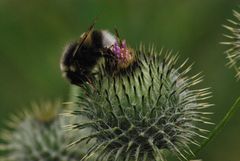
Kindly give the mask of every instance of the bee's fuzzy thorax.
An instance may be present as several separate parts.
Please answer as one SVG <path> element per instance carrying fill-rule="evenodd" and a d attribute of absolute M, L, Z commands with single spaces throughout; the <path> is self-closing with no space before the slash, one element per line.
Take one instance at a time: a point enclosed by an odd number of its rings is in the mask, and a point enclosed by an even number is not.
<path fill-rule="evenodd" d="M 103 30 L 101 31 L 102 35 L 102 47 L 105 48 L 109 48 L 115 44 L 117 40 L 116 40 L 115 36 L 113 36 L 110 32 L 106 30 Z"/>

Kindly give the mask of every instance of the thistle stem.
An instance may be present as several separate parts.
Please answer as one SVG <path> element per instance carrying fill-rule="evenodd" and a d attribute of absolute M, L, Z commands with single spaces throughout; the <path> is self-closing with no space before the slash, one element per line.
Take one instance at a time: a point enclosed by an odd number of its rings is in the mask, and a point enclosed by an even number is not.
<path fill-rule="evenodd" d="M 211 140 L 222 130 L 232 117 L 234 115 L 238 108 L 240 108 L 240 96 L 235 102 L 232 107 L 231 107 L 227 113 L 224 117 L 215 128 L 210 134 L 208 137 L 208 139 L 207 139 L 203 142 L 201 146 L 195 153 L 197 156 L 199 153 Z"/>

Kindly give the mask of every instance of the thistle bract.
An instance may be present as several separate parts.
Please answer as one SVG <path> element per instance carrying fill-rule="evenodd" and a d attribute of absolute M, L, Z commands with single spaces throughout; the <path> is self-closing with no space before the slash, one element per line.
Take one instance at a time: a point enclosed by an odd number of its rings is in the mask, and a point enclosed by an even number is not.
<path fill-rule="evenodd" d="M 137 67 L 122 74 L 110 75 L 107 74 L 103 65 L 100 72 L 91 85 L 87 83 L 82 86 L 78 101 L 79 109 L 71 113 L 76 116 L 84 116 L 88 118 L 88 122 L 74 124 L 71 128 L 78 129 L 90 128 L 93 131 L 87 135 L 76 140 L 73 144 L 76 144 L 86 140 L 96 139 L 96 143 L 88 151 L 82 160 L 88 160 L 91 155 L 97 155 L 96 161 L 110 161 L 114 160 L 119 161 L 128 161 L 132 160 L 139 161 L 164 161 L 166 157 L 167 152 L 174 154 L 180 159 L 186 159 L 186 154 L 192 153 L 188 144 L 198 144 L 194 136 L 205 137 L 201 134 L 207 131 L 198 127 L 198 123 L 208 123 L 204 115 L 208 113 L 203 110 L 211 105 L 203 101 L 209 97 L 208 89 L 193 89 L 194 85 L 199 83 L 202 79 L 198 74 L 191 77 L 186 76 L 192 67 L 185 67 L 186 62 L 179 66 L 176 66 L 177 56 L 172 56 L 170 52 L 164 55 L 160 53 L 156 53 L 154 49 L 149 49 L 147 52 L 142 46 L 139 51 L 136 51 Z"/>
<path fill-rule="evenodd" d="M 231 32 L 230 34 L 226 35 L 225 36 L 230 39 L 229 40 L 229 41 L 221 43 L 230 46 L 230 48 L 224 52 L 227 54 L 228 61 L 229 59 L 228 65 L 230 68 L 234 68 L 237 74 L 236 75 L 237 78 L 240 79 L 240 13 L 236 11 L 233 11 L 233 14 L 236 20 L 228 20 L 230 23 L 230 25 L 224 25 L 225 28 Z"/>
<path fill-rule="evenodd" d="M 66 131 L 61 127 L 70 121 L 65 118 L 59 118 L 59 111 L 61 106 L 60 102 L 48 103 L 44 103 L 40 105 L 34 105 L 32 112 L 25 112 L 21 115 L 17 115 L 13 116 L 11 121 L 7 123 L 9 129 L 2 132 L 3 143 L 1 143 L 1 150 L 5 153 L 0 159 L 4 161 L 78 161 L 83 157 L 83 152 L 80 147 L 73 148 L 68 150 L 66 148 L 69 143 L 73 141 L 74 138 L 70 134 L 66 135 Z"/>

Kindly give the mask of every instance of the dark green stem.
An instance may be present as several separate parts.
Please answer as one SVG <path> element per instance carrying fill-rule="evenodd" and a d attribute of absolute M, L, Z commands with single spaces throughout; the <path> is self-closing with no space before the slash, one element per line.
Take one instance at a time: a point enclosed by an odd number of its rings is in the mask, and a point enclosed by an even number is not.
<path fill-rule="evenodd" d="M 202 144 L 200 148 L 195 152 L 196 156 L 197 156 L 202 149 L 218 134 L 224 127 L 232 117 L 235 112 L 236 112 L 239 107 L 240 109 L 240 96 L 229 110 L 225 116 L 219 123 L 215 128 L 210 134 L 208 137 L 209 138 L 205 140 Z"/>

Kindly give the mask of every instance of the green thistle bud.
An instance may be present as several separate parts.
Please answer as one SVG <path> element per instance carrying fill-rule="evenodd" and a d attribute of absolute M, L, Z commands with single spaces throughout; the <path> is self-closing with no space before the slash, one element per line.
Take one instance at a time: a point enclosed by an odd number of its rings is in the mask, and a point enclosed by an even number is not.
<path fill-rule="evenodd" d="M 88 160 L 92 155 L 96 155 L 96 161 L 132 161 L 165 161 L 167 151 L 168 152 L 175 155 L 180 159 L 187 159 L 185 156 L 192 153 L 189 146 L 191 144 L 197 145 L 196 136 L 204 138 L 203 134 L 208 131 L 196 126 L 200 123 L 208 123 L 208 118 L 204 116 L 210 113 L 202 111 L 210 105 L 204 101 L 209 97 L 208 89 L 193 89 L 192 87 L 203 80 L 198 74 L 191 77 L 186 76 L 192 67 L 185 67 L 186 61 L 178 67 L 176 66 L 177 56 L 172 56 L 170 51 L 163 57 L 153 49 L 146 51 L 142 46 L 139 51 L 136 51 L 137 67 L 122 74 L 108 75 L 103 65 L 99 74 L 91 84 L 87 83 L 83 85 L 78 101 L 79 109 L 71 113 L 75 116 L 81 117 L 83 116 L 88 118 L 87 122 L 73 124 L 72 129 L 82 129 L 89 128 L 93 131 L 87 135 L 76 140 L 72 145 L 80 143 L 86 140 L 96 139 L 96 143 L 90 148 L 82 160 Z"/>
<path fill-rule="evenodd" d="M 227 54 L 227 59 L 229 60 L 228 65 L 230 68 L 234 68 L 237 74 L 236 75 L 237 78 L 240 79 L 240 13 L 236 11 L 233 11 L 233 14 L 236 19 L 236 21 L 231 20 L 227 20 L 231 23 L 230 24 L 229 26 L 225 25 L 223 25 L 225 28 L 231 32 L 229 35 L 223 35 L 228 38 L 229 38 L 229 41 L 225 42 L 223 42 L 221 43 L 230 46 L 230 48 L 224 52 Z"/>
<path fill-rule="evenodd" d="M 67 150 L 66 148 L 68 144 L 72 142 L 75 138 L 71 134 L 66 135 L 66 131 L 61 127 L 70 122 L 70 121 L 65 118 L 59 117 L 59 114 L 61 105 L 59 101 L 52 103 L 49 102 L 38 105 L 33 103 L 33 110 L 30 112 L 23 112 L 22 115 L 13 116 L 10 122 L 8 122 L 8 128 L 2 133 L 1 137 L 4 142 L 0 144 L 3 155 L 0 160 L 7 161 L 79 161 L 82 157 L 84 152 L 81 151 L 79 147 L 74 148 Z"/>

